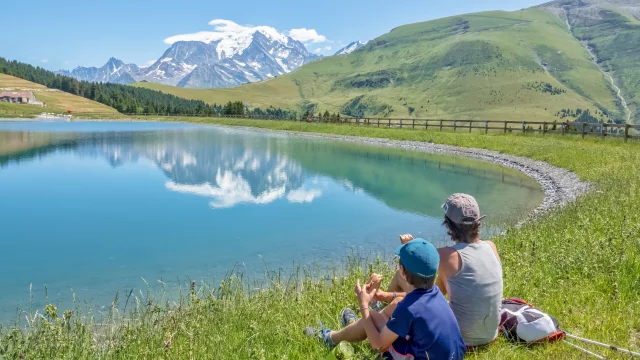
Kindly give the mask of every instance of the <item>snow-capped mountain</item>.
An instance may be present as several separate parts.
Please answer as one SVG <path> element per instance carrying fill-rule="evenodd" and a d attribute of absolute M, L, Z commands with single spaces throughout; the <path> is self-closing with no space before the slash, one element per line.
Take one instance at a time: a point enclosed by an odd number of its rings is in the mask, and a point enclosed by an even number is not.
<path fill-rule="evenodd" d="M 119 60 L 111 57 L 105 65 L 99 68 L 93 67 L 77 67 L 71 71 L 61 70 L 57 72 L 58 74 L 73 77 L 79 80 L 94 82 L 107 82 L 121 84 L 127 84 L 135 82 L 135 75 L 141 71 L 141 68 L 134 64 L 126 64 Z"/>
<path fill-rule="evenodd" d="M 337 51 L 334 55 L 342 55 L 349 54 L 358 49 L 366 45 L 366 42 L 358 41 L 351 43 Z"/>
<path fill-rule="evenodd" d="M 302 42 L 295 40 L 268 27 L 258 27 L 249 32 L 226 34 L 222 37 L 217 36 L 199 41 L 178 41 L 172 44 L 154 64 L 145 68 L 125 64 L 113 58 L 102 68 L 77 68 L 70 72 L 60 71 L 60 74 L 71 76 L 81 80 L 104 82 L 130 83 L 143 80 L 188 88 L 208 88 L 237 86 L 244 83 L 265 80 L 269 78 L 287 73 L 320 56 L 310 54 Z"/>

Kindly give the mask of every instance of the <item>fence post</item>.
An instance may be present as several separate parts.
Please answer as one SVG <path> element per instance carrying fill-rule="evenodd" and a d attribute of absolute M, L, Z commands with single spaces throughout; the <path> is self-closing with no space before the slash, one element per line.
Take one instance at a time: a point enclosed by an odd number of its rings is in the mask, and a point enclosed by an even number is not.
<path fill-rule="evenodd" d="M 603 137 L 606 137 L 607 135 L 607 124 L 605 123 L 603 123 L 602 128 L 602 133 Z"/>
<path fill-rule="evenodd" d="M 587 123 L 583 123 L 582 136 L 582 138 L 585 138 L 586 133 L 586 129 Z"/>
<path fill-rule="evenodd" d="M 443 120 L 440 120 L 440 131 L 442 131 L 443 127 Z"/>
<path fill-rule="evenodd" d="M 562 133 L 563 136 L 565 134 L 566 124 L 564 121 L 561 125 Z"/>
<path fill-rule="evenodd" d="M 485 134 L 488 134 L 488 121 L 485 121 Z"/>
<path fill-rule="evenodd" d="M 415 129 L 415 119 L 412 119 L 412 128 Z"/>
<path fill-rule="evenodd" d="M 428 120 L 429 122 L 428 118 L 426 121 L 425 119 L 425 130 L 428 130 Z"/>
<path fill-rule="evenodd" d="M 391 120 L 389 117 L 388 122 L 388 128 L 392 127 L 391 126 Z"/>
<path fill-rule="evenodd" d="M 524 134 L 526 134 L 526 121 L 523 121 L 522 126 L 523 135 Z"/>
<path fill-rule="evenodd" d="M 469 133 L 471 133 L 473 121 L 469 121 Z"/>
<path fill-rule="evenodd" d="M 380 118 L 377 118 L 377 126 L 379 129 L 380 125 Z"/>
<path fill-rule="evenodd" d="M 402 130 L 403 126 L 403 119 L 400 119 L 400 127 Z"/>
<path fill-rule="evenodd" d="M 546 134 L 547 126 L 547 122 L 545 121 L 543 125 L 543 135 Z"/>
<path fill-rule="evenodd" d="M 625 136 L 624 134 L 625 138 L 624 141 L 627 142 L 629 137 L 629 132 L 630 126 L 629 124 L 625 124 Z"/>
<path fill-rule="evenodd" d="M 507 126 L 508 122 L 506 121 L 505 120 L 504 127 L 504 131 L 505 135 L 507 131 Z"/>
<path fill-rule="evenodd" d="M 457 122 L 455 119 L 453 122 L 454 128 L 454 132 L 456 132 L 457 126 Z"/>

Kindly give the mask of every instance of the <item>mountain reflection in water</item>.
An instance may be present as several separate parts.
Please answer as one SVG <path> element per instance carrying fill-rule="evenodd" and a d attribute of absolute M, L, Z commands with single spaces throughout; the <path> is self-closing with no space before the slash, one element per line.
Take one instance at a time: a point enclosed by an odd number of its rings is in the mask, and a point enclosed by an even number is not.
<path fill-rule="evenodd" d="M 501 229 L 501 222 L 522 217 L 541 202 L 543 195 L 538 184 L 520 173 L 491 164 L 456 157 L 403 151 L 315 138 L 222 128 L 160 123 L 0 123 L 0 245 L 0 273 L 13 275 L 0 277 L 0 324 L 22 303 L 23 310 L 32 295 L 37 309 L 42 307 L 48 293 L 49 301 L 67 307 L 74 295 L 97 306 L 109 304 L 116 292 L 122 294 L 147 288 L 147 282 L 153 291 L 176 290 L 187 279 L 201 281 L 214 286 L 232 269 L 254 279 L 269 271 L 289 272 L 297 265 L 339 266 L 347 254 L 390 254 L 397 244 L 399 234 L 412 233 L 443 247 L 449 240 L 443 227 L 441 205 L 450 193 L 466 192 L 475 196 L 489 219 L 483 237 Z"/>
<path fill-rule="evenodd" d="M 501 206 L 495 207 L 491 213 L 494 220 L 504 221 L 511 215 L 521 216 L 543 197 L 540 188 L 535 181 L 513 170 L 486 163 L 446 156 L 398 151 L 332 141 L 316 142 L 281 136 L 265 136 L 249 131 L 238 131 L 225 129 L 214 131 L 188 129 L 178 130 L 103 133 L 49 134 L 49 144 L 41 147 L 42 139 L 31 133 L 14 132 L 2 133 L 6 145 L 10 137 L 16 139 L 32 139 L 35 148 L 9 158 L 3 156 L 0 144 L 0 166 L 10 161 L 19 161 L 59 150 L 70 150 L 82 156 L 105 157 L 113 167 L 145 159 L 152 161 L 167 176 L 166 189 L 207 198 L 212 208 L 228 208 L 241 204 L 268 204 L 279 199 L 285 199 L 292 203 L 309 203 L 323 195 L 322 187 L 303 185 L 305 179 L 322 175 L 331 177 L 346 188 L 356 191 L 363 191 L 397 209 L 435 217 L 441 217 L 440 205 L 447 194 L 462 191 L 473 193 L 482 205 L 488 205 L 497 193 L 507 197 L 513 188 L 529 193 L 524 204 L 510 204 L 517 209 Z"/>

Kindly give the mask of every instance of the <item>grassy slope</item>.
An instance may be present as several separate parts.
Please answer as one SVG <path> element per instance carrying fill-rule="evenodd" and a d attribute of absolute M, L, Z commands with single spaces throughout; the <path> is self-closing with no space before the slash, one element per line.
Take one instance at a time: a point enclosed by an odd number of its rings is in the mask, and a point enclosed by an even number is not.
<path fill-rule="evenodd" d="M 617 107 L 615 98 L 606 79 L 591 61 L 588 53 L 568 31 L 562 20 L 547 11 L 533 8 L 517 12 L 490 12 L 473 14 L 402 26 L 372 41 L 362 49 L 350 55 L 326 58 L 304 66 L 289 74 L 262 82 L 230 89 L 198 90 L 183 89 L 149 83 L 140 83 L 135 85 L 154 89 L 178 95 L 219 103 L 231 100 L 243 100 L 253 106 L 271 105 L 298 109 L 305 100 L 316 104 L 320 110 L 349 111 L 344 106 L 351 103 L 351 111 L 361 109 L 367 115 L 407 117 L 409 107 L 415 108 L 414 116 L 434 118 L 550 120 L 560 109 L 591 109 L 592 114 L 597 107 L 607 109 L 619 119 L 623 116 Z M 536 82 L 549 84 L 567 92 L 555 96 L 530 87 Z M 543 69 L 542 63 L 548 64 L 548 72 Z"/>
<path fill-rule="evenodd" d="M 637 95 L 640 91 L 640 49 L 637 45 L 640 41 L 640 3 L 633 0 L 588 0 L 579 6 L 564 7 L 565 1 L 556 1 L 541 5 L 540 8 L 548 11 L 571 25 L 573 35 L 591 48 L 603 70 L 613 77 L 617 85 L 622 89 L 622 93 L 631 111 L 631 122 L 640 123 L 640 99 Z M 622 103 L 618 102 L 618 108 L 623 109 Z"/>
<path fill-rule="evenodd" d="M 640 144 L 633 142 L 627 144 L 610 139 L 549 136 L 491 135 L 367 128 L 339 125 L 268 121 L 196 119 L 200 122 L 314 132 L 425 141 L 491 149 L 541 160 L 573 170 L 583 179 L 593 183 L 597 190 L 581 198 L 575 203 L 553 211 L 535 223 L 512 229 L 495 239 L 502 257 L 505 277 L 505 295 L 525 298 L 557 317 L 563 328 L 575 334 L 626 347 L 640 349 L 640 177 Z M 323 359 L 328 351 L 314 339 L 304 338 L 302 329 L 321 320 L 329 327 L 337 327 L 339 311 L 345 306 L 356 306 L 351 287 L 356 278 L 364 279 L 371 270 L 381 271 L 389 277 L 389 269 L 373 261 L 369 267 L 347 266 L 348 276 L 339 281 L 311 281 L 304 274 L 320 275 L 324 270 L 309 271 L 293 278 L 270 276 L 270 289 L 254 290 L 252 298 L 241 297 L 241 289 L 256 288 L 234 278 L 226 281 L 209 296 L 209 291 L 201 289 L 184 298 L 184 305 L 168 312 L 163 303 L 155 305 L 143 296 L 128 303 L 133 310 L 131 326 L 82 325 L 76 321 L 77 313 L 68 321 L 58 314 L 34 327 L 28 337 L 24 332 L 8 330 L 0 338 L 0 354 L 12 359 L 23 353 L 28 358 L 94 358 L 117 359 L 142 358 L 210 358 L 214 353 L 217 359 Z M 586 358 L 583 354 L 563 343 L 531 347 L 511 346 L 501 339 L 495 344 L 468 357 L 482 359 L 513 359 Z M 365 343 L 355 347 L 359 355 L 373 358 Z M 599 349 L 591 349 L 616 359 L 615 354 Z M 114 323 L 119 322 L 120 316 L 116 311 Z M 301 282 L 298 287 L 290 287 L 297 280 Z M 396 241 L 390 238 L 390 250 Z M 92 335 L 98 330 L 102 336 Z"/>
<path fill-rule="evenodd" d="M 623 95 L 628 104 L 631 111 L 631 121 L 640 124 L 640 69 L 638 65 L 640 57 L 640 21 L 617 8 L 609 7 L 600 13 L 601 17 L 596 23 L 587 22 L 574 24 L 574 34 L 581 38 L 589 38 L 588 44 L 593 47 L 599 61 L 605 70 L 611 73 L 616 81 L 623 91 Z"/>
<path fill-rule="evenodd" d="M 295 108 L 300 100 L 295 84 L 288 82 L 279 82 L 277 78 L 257 83 L 242 85 L 234 88 L 224 89 L 190 89 L 171 86 L 148 82 L 136 83 L 132 85 L 160 91 L 177 96 L 189 99 L 201 100 L 213 104 L 222 104 L 232 101 L 247 99 L 252 107 L 268 108 L 270 106 L 285 108 Z"/>
<path fill-rule="evenodd" d="M 88 99 L 53 89 L 49 89 L 41 85 L 8 75 L 4 74 L 0 74 L 0 88 L 5 89 L 11 89 L 3 91 L 21 91 L 26 90 L 33 91 L 38 101 L 45 102 L 48 107 L 44 108 L 37 106 L 17 104 L 0 103 L 0 117 L 27 116 L 35 116 L 43 112 L 64 113 L 71 109 L 73 113 L 93 113 L 118 114 L 116 110 L 110 107 Z"/>

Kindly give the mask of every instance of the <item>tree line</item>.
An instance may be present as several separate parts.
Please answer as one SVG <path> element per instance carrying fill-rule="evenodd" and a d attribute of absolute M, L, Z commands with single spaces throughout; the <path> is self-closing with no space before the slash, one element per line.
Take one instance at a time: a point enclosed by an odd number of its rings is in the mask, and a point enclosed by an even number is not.
<path fill-rule="evenodd" d="M 149 89 L 110 83 L 97 83 L 78 80 L 74 78 L 53 73 L 45 69 L 16 61 L 9 61 L 4 58 L 0 57 L 0 73 L 13 76 L 45 86 L 49 88 L 56 89 L 101 103 L 114 108 L 120 113 L 143 114 L 193 115 L 244 115 L 248 114 L 263 115 L 286 118 L 295 117 L 295 112 L 271 107 L 266 109 L 254 108 L 250 110 L 241 102 L 230 102 L 225 105 L 208 104 L 200 100 L 191 100 Z"/>

